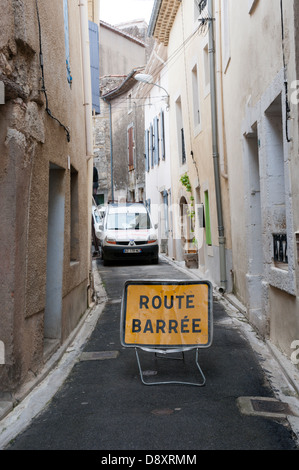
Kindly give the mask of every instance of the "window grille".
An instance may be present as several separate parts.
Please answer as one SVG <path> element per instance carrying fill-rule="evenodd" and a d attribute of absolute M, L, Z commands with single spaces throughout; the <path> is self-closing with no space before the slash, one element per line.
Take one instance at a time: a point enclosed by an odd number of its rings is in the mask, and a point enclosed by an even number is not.
<path fill-rule="evenodd" d="M 273 258 L 275 262 L 284 263 L 284 264 L 288 264 L 287 243 L 287 235 L 285 234 L 273 234 Z"/>

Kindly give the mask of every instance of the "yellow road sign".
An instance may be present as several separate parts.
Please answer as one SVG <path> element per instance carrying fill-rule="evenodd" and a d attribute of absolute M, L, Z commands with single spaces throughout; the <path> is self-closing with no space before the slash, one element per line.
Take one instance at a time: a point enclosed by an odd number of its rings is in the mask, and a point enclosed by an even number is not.
<path fill-rule="evenodd" d="M 131 347 L 162 348 L 202 348 L 211 346 L 213 332 L 212 315 L 212 308 L 213 304 L 211 284 L 207 281 L 150 281 L 129 281 L 125 282 L 122 304 L 121 327 L 121 341 L 123 346 Z"/>

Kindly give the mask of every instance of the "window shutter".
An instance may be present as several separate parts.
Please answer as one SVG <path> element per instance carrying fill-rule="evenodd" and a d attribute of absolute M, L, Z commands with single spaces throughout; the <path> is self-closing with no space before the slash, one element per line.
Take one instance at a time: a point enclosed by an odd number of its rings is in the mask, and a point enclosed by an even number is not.
<path fill-rule="evenodd" d="M 161 144 L 162 160 L 165 160 L 165 135 L 164 118 L 164 112 L 165 111 L 161 110 Z"/>
<path fill-rule="evenodd" d="M 134 168 L 133 148 L 133 127 L 130 127 L 128 130 L 128 145 L 129 163 L 129 171 L 133 170 Z"/>
<path fill-rule="evenodd" d="M 182 164 L 185 164 L 186 162 L 186 158 L 185 143 L 184 132 L 184 128 L 182 128 L 181 131 L 181 142 L 182 150 L 181 148 L 182 155 L 181 153 L 182 159 Z"/>
<path fill-rule="evenodd" d="M 154 145 L 154 164 L 157 165 L 158 165 L 159 161 L 159 119 L 156 117 L 154 121 L 154 140 L 155 144 Z"/>
<path fill-rule="evenodd" d="M 90 58 L 91 76 L 92 98 L 92 108 L 95 113 L 100 114 L 100 85 L 99 80 L 100 82 L 99 61 L 99 28 L 97 24 L 89 21 L 89 29 L 90 51 Z"/>
<path fill-rule="evenodd" d="M 145 169 L 148 173 L 149 169 L 149 130 L 146 130 L 145 133 Z"/>
<path fill-rule="evenodd" d="M 70 65 L 70 57 L 69 36 L 69 28 L 68 7 L 68 0 L 63 0 L 64 21 L 65 37 L 65 52 L 66 60 L 67 80 L 71 87 L 72 81 L 72 79 Z"/>
<path fill-rule="evenodd" d="M 154 139 L 153 126 L 151 123 L 150 128 L 150 144 L 151 160 L 151 168 L 155 167 L 154 166 Z"/>

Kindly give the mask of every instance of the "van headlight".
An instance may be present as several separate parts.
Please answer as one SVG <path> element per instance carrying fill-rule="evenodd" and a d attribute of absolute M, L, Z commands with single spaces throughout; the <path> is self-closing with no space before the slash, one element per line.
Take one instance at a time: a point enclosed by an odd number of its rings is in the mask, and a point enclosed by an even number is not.
<path fill-rule="evenodd" d="M 150 234 L 148 237 L 148 244 L 153 243 L 155 243 L 157 241 L 157 237 L 156 234 Z"/>
<path fill-rule="evenodd" d="M 105 241 L 106 244 L 113 244 L 115 245 L 116 243 L 116 239 L 114 237 L 106 236 Z"/>

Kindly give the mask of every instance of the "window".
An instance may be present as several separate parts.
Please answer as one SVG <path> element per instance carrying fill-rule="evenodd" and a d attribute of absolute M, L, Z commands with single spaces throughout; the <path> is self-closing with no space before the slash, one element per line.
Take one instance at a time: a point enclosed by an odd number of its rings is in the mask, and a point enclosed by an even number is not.
<path fill-rule="evenodd" d="M 185 141 L 183 124 L 182 111 L 181 101 L 181 97 L 179 97 L 176 101 L 176 113 L 177 127 L 178 149 L 180 164 L 182 165 L 186 163 Z"/>
<path fill-rule="evenodd" d="M 70 242 L 70 261 L 73 262 L 79 260 L 79 227 L 78 206 L 79 202 L 78 187 L 78 173 L 73 166 L 71 166 L 70 179 L 70 189 L 71 195 L 70 199 L 71 207 L 71 219 Z"/>
<path fill-rule="evenodd" d="M 181 158 L 182 164 L 185 164 L 186 162 L 186 156 L 185 145 L 184 128 L 182 128 L 181 131 Z"/>
<path fill-rule="evenodd" d="M 206 239 L 206 244 L 210 246 L 212 245 L 211 227 L 210 218 L 209 198 L 209 194 L 208 191 L 205 191 L 204 196 L 205 194 L 205 219 Z"/>
<path fill-rule="evenodd" d="M 66 64 L 67 76 L 67 80 L 71 88 L 72 83 L 72 79 L 70 65 L 70 57 L 69 36 L 69 30 L 68 9 L 68 0 L 63 0 L 64 18 L 65 39 L 65 46 Z"/>
<path fill-rule="evenodd" d="M 107 217 L 107 230 L 147 230 L 151 228 L 151 223 L 149 215 L 147 212 L 110 212 Z"/>
<path fill-rule="evenodd" d="M 146 172 L 148 172 L 150 168 L 149 159 L 150 150 L 149 147 L 149 130 L 146 130 L 145 133 L 145 168 Z"/>
<path fill-rule="evenodd" d="M 161 193 L 163 202 L 164 210 L 163 233 L 166 239 L 167 238 L 168 238 L 169 225 L 168 210 L 168 203 L 169 205 L 168 198 L 168 192 L 165 190 Z"/>
<path fill-rule="evenodd" d="M 154 133 L 153 126 L 151 123 L 150 128 L 150 145 L 151 163 L 151 168 L 155 167 L 154 166 Z"/>
<path fill-rule="evenodd" d="M 159 164 L 160 157 L 159 148 L 159 119 L 156 117 L 154 120 L 154 164 L 157 165 Z"/>
<path fill-rule="evenodd" d="M 132 94 L 130 93 L 127 98 L 128 102 L 127 100 L 128 108 L 128 113 L 129 115 L 132 111 Z"/>
<path fill-rule="evenodd" d="M 134 170 L 134 130 L 133 126 L 130 126 L 128 129 L 128 161 L 129 171 L 130 171 Z"/>
<path fill-rule="evenodd" d="M 162 109 L 160 114 L 161 130 L 161 148 L 162 160 L 165 160 L 166 155 L 165 154 L 165 131 L 164 116 L 164 112 Z"/>
<path fill-rule="evenodd" d="M 288 263 L 287 244 L 286 190 L 285 183 L 284 158 L 283 137 L 283 128 L 282 124 L 283 120 L 282 111 L 282 98 L 280 94 L 272 103 L 265 112 L 267 136 L 268 136 L 267 149 L 269 157 L 268 160 L 268 173 L 267 178 L 268 196 L 271 209 L 272 230 L 273 238 L 273 256 L 274 264 L 278 267 L 282 267 Z"/>
<path fill-rule="evenodd" d="M 208 44 L 206 44 L 203 50 L 203 55 L 204 69 L 205 91 L 205 95 L 207 95 L 210 91 L 210 70 L 209 53 L 209 49 Z"/>
<path fill-rule="evenodd" d="M 192 81 L 193 101 L 193 112 L 194 128 L 195 128 L 200 125 L 200 116 L 199 91 L 199 87 L 198 76 L 197 65 L 195 65 L 192 70 Z"/>

